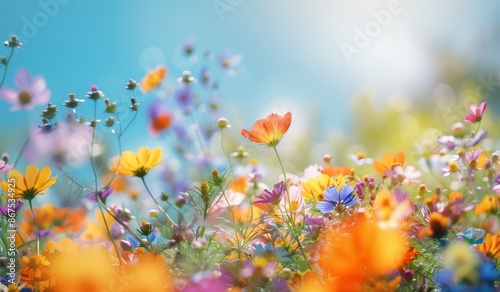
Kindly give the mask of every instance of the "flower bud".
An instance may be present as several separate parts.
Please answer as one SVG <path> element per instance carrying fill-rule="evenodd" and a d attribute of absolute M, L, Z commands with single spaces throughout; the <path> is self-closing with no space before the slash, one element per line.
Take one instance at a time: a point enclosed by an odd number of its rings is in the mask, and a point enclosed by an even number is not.
<path fill-rule="evenodd" d="M 222 184 L 223 180 L 224 179 L 220 177 L 220 174 L 218 170 L 217 169 L 213 169 L 211 172 L 212 180 L 213 181 L 215 185 L 220 186 Z"/>
<path fill-rule="evenodd" d="M 328 154 L 327 154 L 323 156 L 323 161 L 324 163 L 329 164 L 331 162 L 332 158 L 332 156 Z"/>
<path fill-rule="evenodd" d="M 147 222 L 144 220 L 141 221 L 140 232 L 141 234 L 146 236 L 150 234 L 154 229 L 153 225 L 151 223 Z"/>
<path fill-rule="evenodd" d="M 162 192 L 161 195 L 160 199 L 162 200 L 160 201 L 167 201 L 169 198 L 168 194 L 166 192 Z"/>
<path fill-rule="evenodd" d="M 7 164 L 9 160 L 9 155 L 6 153 L 4 153 L 1 158 L 4 163 Z"/>
<path fill-rule="evenodd" d="M 41 116 L 46 119 L 49 120 L 55 117 L 57 110 L 57 106 L 52 104 L 53 103 L 48 103 L 47 107 L 41 112 Z"/>
<path fill-rule="evenodd" d="M 220 118 L 217 120 L 217 124 L 218 128 L 223 129 L 231 127 L 228 124 L 228 120 L 225 118 Z"/>
<path fill-rule="evenodd" d="M 466 129 L 464 124 L 460 122 L 456 122 L 458 123 L 454 123 L 451 127 L 452 135 L 457 138 L 462 138 L 467 134 Z"/>
<path fill-rule="evenodd" d="M 75 95 L 74 93 L 70 93 L 69 96 L 69 100 L 64 101 L 63 105 L 69 108 L 76 108 L 80 102 L 81 103 L 85 101 L 84 100 L 76 99 Z"/>
<path fill-rule="evenodd" d="M 127 84 L 126 87 L 127 90 L 134 90 L 138 85 L 137 81 L 136 81 L 132 79 L 130 79 Z"/>
<path fill-rule="evenodd" d="M 88 92 L 87 91 L 86 95 L 88 98 L 95 101 L 103 97 L 104 97 L 104 93 L 98 90 L 96 85 L 91 85 L 90 89 L 92 90 Z"/>
<path fill-rule="evenodd" d="M 113 126 L 115 121 L 113 117 L 108 117 L 106 120 L 105 126 L 107 127 L 111 127 Z"/>
<path fill-rule="evenodd" d="M 13 48 L 19 48 L 23 45 L 22 44 L 19 40 L 16 35 L 12 35 L 10 39 L 4 42 L 4 45 Z"/>
<path fill-rule="evenodd" d="M 428 190 L 427 186 L 424 184 L 420 184 L 418 187 L 418 191 L 421 196 L 423 196 Z"/>
<path fill-rule="evenodd" d="M 133 96 L 131 99 L 131 104 L 132 104 L 129 108 L 133 111 L 137 111 L 139 106 L 139 103 L 137 103 L 135 98 Z"/>
<path fill-rule="evenodd" d="M 132 246 L 130 242 L 125 240 L 121 240 L 120 243 L 120 247 L 123 249 L 121 250 L 132 252 Z"/>
<path fill-rule="evenodd" d="M 148 214 L 149 217 L 153 217 L 153 218 L 158 216 L 159 215 L 159 211 L 155 209 L 153 209 L 149 211 Z"/>
<path fill-rule="evenodd" d="M 185 205 L 186 201 L 185 197 L 181 195 L 177 196 L 177 197 L 175 201 L 175 205 L 180 208 L 181 208 Z"/>
<path fill-rule="evenodd" d="M 200 187 L 201 197 L 203 200 L 203 201 L 208 202 L 210 198 L 210 195 L 208 182 L 204 181 L 200 183 Z"/>

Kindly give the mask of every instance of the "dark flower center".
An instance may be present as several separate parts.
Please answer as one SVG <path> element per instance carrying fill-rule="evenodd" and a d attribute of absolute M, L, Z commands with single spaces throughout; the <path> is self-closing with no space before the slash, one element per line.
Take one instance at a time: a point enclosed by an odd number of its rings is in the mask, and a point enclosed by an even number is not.
<path fill-rule="evenodd" d="M 32 98 L 30 92 L 25 89 L 21 89 L 18 94 L 18 98 L 20 103 L 23 105 L 29 104 L 31 102 Z"/>

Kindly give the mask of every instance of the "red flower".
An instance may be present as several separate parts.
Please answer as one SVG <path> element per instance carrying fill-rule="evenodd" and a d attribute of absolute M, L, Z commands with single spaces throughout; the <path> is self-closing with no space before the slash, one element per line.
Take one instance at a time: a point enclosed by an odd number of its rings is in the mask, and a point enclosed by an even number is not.
<path fill-rule="evenodd" d="M 250 131 L 244 129 L 241 131 L 241 135 L 253 142 L 265 144 L 270 147 L 274 147 L 278 145 L 282 137 L 287 131 L 291 123 L 292 118 L 292 114 L 288 112 L 283 116 L 276 114 L 270 114 L 267 118 L 259 120 L 255 123 Z"/>

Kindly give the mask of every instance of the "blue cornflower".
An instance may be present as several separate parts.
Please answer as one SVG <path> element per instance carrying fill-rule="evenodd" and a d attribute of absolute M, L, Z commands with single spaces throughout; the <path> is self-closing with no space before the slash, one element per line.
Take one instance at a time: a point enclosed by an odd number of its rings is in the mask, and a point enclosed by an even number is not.
<path fill-rule="evenodd" d="M 354 187 L 348 185 L 344 185 L 340 191 L 334 186 L 325 189 L 324 194 L 324 200 L 317 203 L 316 207 L 323 213 L 327 213 L 332 212 L 334 208 L 337 209 L 344 207 L 349 207 L 359 202 L 361 200 L 354 196 Z"/>

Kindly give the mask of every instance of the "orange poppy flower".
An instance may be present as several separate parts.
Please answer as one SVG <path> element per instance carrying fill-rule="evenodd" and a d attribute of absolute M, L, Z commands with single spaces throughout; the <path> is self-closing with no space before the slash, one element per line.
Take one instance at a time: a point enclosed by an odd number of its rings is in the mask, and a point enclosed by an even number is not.
<path fill-rule="evenodd" d="M 141 92 L 142 91 L 146 93 L 154 89 L 159 86 L 159 85 L 167 74 L 168 70 L 164 65 L 161 65 L 156 68 L 148 72 L 143 78 L 140 83 Z"/>
<path fill-rule="evenodd" d="M 476 249 L 487 257 L 494 259 L 496 259 L 500 257 L 500 235 L 498 234 L 491 234 L 487 233 L 485 237 L 484 242 L 481 244 L 476 246 Z"/>
<path fill-rule="evenodd" d="M 390 152 L 387 153 L 383 156 L 381 160 L 375 161 L 374 161 L 373 165 L 375 170 L 380 174 L 383 176 L 386 176 L 385 172 L 389 170 L 392 170 L 393 167 L 398 166 L 403 166 L 405 162 L 406 158 L 405 153 L 401 151 L 395 154 L 394 154 Z"/>
<path fill-rule="evenodd" d="M 278 145 L 282 137 L 287 131 L 291 123 L 292 118 L 292 114 L 288 112 L 283 116 L 276 114 L 270 114 L 267 118 L 258 120 L 253 126 L 250 131 L 244 129 L 241 131 L 241 135 L 246 138 L 253 142 L 258 143 L 264 144 L 270 147 L 274 147 Z"/>

